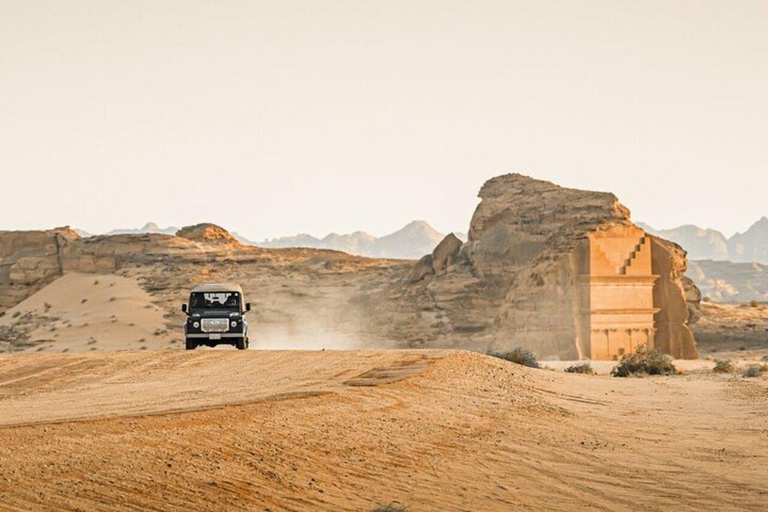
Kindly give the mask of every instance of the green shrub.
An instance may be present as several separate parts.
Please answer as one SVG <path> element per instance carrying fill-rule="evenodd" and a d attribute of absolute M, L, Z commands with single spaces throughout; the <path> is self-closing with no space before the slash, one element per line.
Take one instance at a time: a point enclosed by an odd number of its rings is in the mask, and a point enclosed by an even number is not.
<path fill-rule="evenodd" d="M 520 347 L 518 347 L 506 352 L 490 352 L 489 355 L 517 364 L 533 368 L 540 368 L 540 365 L 536 359 L 535 355 L 531 352 Z"/>
<path fill-rule="evenodd" d="M 591 374 L 595 374 L 589 362 L 582 362 L 584 363 L 575 364 L 565 368 L 564 372 L 570 373 Z"/>
<path fill-rule="evenodd" d="M 612 369 L 611 374 L 616 377 L 626 377 L 632 375 L 670 375 L 678 373 L 673 363 L 671 357 L 662 353 L 657 349 L 650 349 L 645 345 L 640 345 L 635 353 L 623 355 L 618 364 Z"/>
<path fill-rule="evenodd" d="M 716 360 L 714 368 L 713 367 L 713 372 L 718 373 L 733 373 L 736 369 L 736 368 L 733 362 L 729 360 Z"/>
<path fill-rule="evenodd" d="M 754 378 L 761 377 L 763 374 L 764 368 L 758 365 L 751 365 L 743 371 L 742 376 L 746 378 Z"/>

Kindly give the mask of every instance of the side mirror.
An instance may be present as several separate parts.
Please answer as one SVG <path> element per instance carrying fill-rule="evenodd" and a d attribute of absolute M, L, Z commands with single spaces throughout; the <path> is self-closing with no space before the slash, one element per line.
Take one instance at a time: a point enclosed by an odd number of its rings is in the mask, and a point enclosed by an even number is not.
<path fill-rule="evenodd" d="M 182 304 L 181 309 L 182 312 L 187 313 L 187 304 Z"/>
<path fill-rule="evenodd" d="M 251 305 L 250 303 L 246 303 L 245 306 L 245 311 L 247 312 L 251 311 Z"/>

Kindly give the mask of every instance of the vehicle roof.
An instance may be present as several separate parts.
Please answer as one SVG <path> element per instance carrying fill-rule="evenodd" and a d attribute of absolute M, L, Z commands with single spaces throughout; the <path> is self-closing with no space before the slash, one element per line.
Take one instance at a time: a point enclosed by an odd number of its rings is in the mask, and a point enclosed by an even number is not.
<path fill-rule="evenodd" d="M 229 283 L 226 282 L 222 283 L 205 283 L 198 285 L 191 290 L 191 293 L 212 292 L 238 292 L 242 298 L 244 295 L 242 287 L 238 284 L 234 283 Z"/>

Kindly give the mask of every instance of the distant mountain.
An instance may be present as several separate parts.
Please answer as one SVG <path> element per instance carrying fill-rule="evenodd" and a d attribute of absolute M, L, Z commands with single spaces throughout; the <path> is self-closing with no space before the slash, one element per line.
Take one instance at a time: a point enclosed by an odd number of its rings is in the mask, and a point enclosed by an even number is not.
<path fill-rule="evenodd" d="M 341 251 L 351 254 L 370 257 L 401 259 L 418 259 L 427 254 L 432 252 L 437 245 L 446 236 L 437 231 L 424 221 L 414 221 L 397 232 L 378 238 L 371 234 L 360 231 L 349 234 L 340 234 L 332 233 L 321 239 L 305 234 L 278 238 L 254 244 L 260 247 L 269 248 L 277 248 L 300 247 L 330 249 Z"/>
<path fill-rule="evenodd" d="M 719 302 L 745 302 L 754 300 L 763 301 L 768 300 L 768 218 L 763 217 L 745 232 L 733 235 L 729 240 L 720 232 L 691 225 L 681 226 L 673 229 L 657 230 L 645 224 L 637 223 L 648 233 L 668 239 L 681 245 L 688 253 L 689 261 L 687 275 L 693 280 L 704 296 Z"/>
<path fill-rule="evenodd" d="M 265 248 L 294 248 L 298 247 L 309 248 L 320 248 L 321 244 L 321 240 L 308 234 L 301 234 L 297 235 L 276 238 L 269 240 L 265 240 L 262 242 L 254 242 L 253 245 Z"/>
<path fill-rule="evenodd" d="M 728 243 L 726 238 L 721 232 L 711 229 L 706 229 L 693 225 L 685 225 L 670 229 L 657 230 L 643 223 L 637 223 L 640 227 L 649 233 L 674 242 L 683 247 L 688 253 L 689 258 L 694 259 L 729 260 Z"/>
<path fill-rule="evenodd" d="M 648 233 L 673 241 L 682 246 L 688 253 L 688 258 L 694 260 L 728 261 L 749 263 L 753 262 L 768 264 L 768 218 L 763 217 L 745 232 L 736 234 L 728 240 L 721 232 L 711 229 L 707 229 L 692 225 L 686 225 L 671 229 L 658 230 L 642 223 L 636 223 Z"/>
<path fill-rule="evenodd" d="M 82 238 L 86 238 L 96 236 L 86 231 L 80 229 L 74 228 L 74 231 Z"/>
<path fill-rule="evenodd" d="M 256 243 L 244 237 L 236 232 L 231 232 L 230 234 L 240 243 L 244 245 L 256 245 Z"/>
<path fill-rule="evenodd" d="M 702 297 L 707 297 L 717 302 L 746 302 L 754 300 L 761 301 L 768 301 L 768 266 L 757 263 L 737 263 L 726 261 L 694 260 L 689 262 L 687 274 L 695 283 L 702 293 Z"/>
<path fill-rule="evenodd" d="M 160 228 L 156 223 L 148 222 L 142 228 L 136 229 L 117 229 L 107 232 L 106 235 L 133 234 L 142 234 L 147 233 L 162 234 L 175 235 L 179 228 L 175 227 Z"/>
<path fill-rule="evenodd" d="M 737 262 L 758 262 L 768 264 L 768 218 L 763 217 L 754 224 L 744 233 L 737 233 L 728 240 L 728 244 L 729 260 Z"/>
<path fill-rule="evenodd" d="M 351 254 L 362 255 L 370 254 L 378 239 L 374 236 L 365 232 L 359 231 L 354 233 L 341 235 L 334 233 L 328 235 L 318 242 L 318 247 L 341 251 Z"/>

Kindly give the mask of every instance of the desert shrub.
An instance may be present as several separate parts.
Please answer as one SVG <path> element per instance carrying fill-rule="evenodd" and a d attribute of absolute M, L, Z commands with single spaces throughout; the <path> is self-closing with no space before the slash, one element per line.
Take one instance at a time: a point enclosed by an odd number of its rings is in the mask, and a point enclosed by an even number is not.
<path fill-rule="evenodd" d="M 756 308 L 760 305 L 759 304 L 757 300 L 751 300 L 750 303 L 750 307 L 755 308 Z"/>
<path fill-rule="evenodd" d="M 565 368 L 564 371 L 568 373 L 593 374 L 594 372 L 589 362 L 582 362 L 584 363 L 575 364 Z"/>
<path fill-rule="evenodd" d="M 535 355 L 531 352 L 521 347 L 517 347 L 507 352 L 490 352 L 489 355 L 517 364 L 533 368 L 540 368 L 540 365 L 537 360 Z"/>
<path fill-rule="evenodd" d="M 673 363 L 671 357 L 662 353 L 657 349 L 651 349 L 644 345 L 640 345 L 635 353 L 623 355 L 618 364 L 612 369 L 611 374 L 616 377 L 626 377 L 630 375 L 670 375 L 678 373 Z"/>
<path fill-rule="evenodd" d="M 733 373 L 736 369 L 736 368 L 733 362 L 729 360 L 716 360 L 714 368 L 713 367 L 713 372 L 718 373 Z"/>
<path fill-rule="evenodd" d="M 755 378 L 763 376 L 764 368 L 757 365 L 751 365 L 743 371 L 742 376 L 746 378 Z"/>
<path fill-rule="evenodd" d="M 409 512 L 410 509 L 406 506 L 396 505 L 392 503 L 385 505 L 379 505 L 372 510 L 372 512 Z"/>

